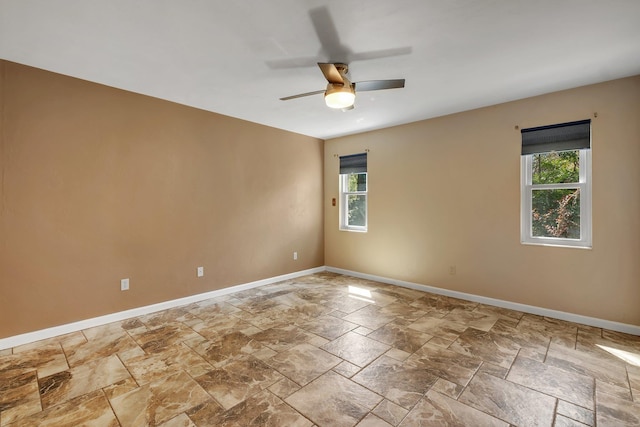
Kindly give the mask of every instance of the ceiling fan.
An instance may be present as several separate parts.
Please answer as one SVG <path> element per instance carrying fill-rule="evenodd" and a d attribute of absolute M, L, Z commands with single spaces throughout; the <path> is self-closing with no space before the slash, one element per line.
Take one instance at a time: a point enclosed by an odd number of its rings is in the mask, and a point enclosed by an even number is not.
<path fill-rule="evenodd" d="M 345 111 L 353 109 L 355 99 L 356 91 L 370 91 L 388 89 L 403 88 L 405 85 L 405 79 L 383 80 L 375 80 L 356 82 L 352 82 L 347 78 L 348 69 L 348 65 L 341 63 L 317 63 L 328 82 L 326 89 L 289 96 L 279 99 L 284 101 L 317 94 L 324 93 L 325 102 L 328 107 Z"/>

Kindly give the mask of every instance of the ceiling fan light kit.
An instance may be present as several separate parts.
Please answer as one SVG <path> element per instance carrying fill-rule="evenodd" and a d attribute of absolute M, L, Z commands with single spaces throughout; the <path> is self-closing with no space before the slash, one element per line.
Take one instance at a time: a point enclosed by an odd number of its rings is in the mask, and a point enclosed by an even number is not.
<path fill-rule="evenodd" d="M 403 88 L 405 84 L 405 79 L 385 80 L 376 80 L 352 83 L 346 76 L 348 72 L 348 65 L 341 63 L 317 63 L 328 82 L 326 90 L 322 90 L 294 95 L 286 97 L 280 99 L 284 101 L 317 94 L 324 93 L 324 97 L 326 105 L 331 108 L 346 111 L 353 109 L 355 100 L 356 90 L 363 91 L 369 91 L 389 89 Z"/>
<path fill-rule="evenodd" d="M 344 109 L 353 106 L 355 99 L 355 92 L 350 84 L 348 86 L 344 85 L 337 85 L 329 83 L 327 86 L 324 97 L 326 105 L 331 108 L 338 109 Z"/>

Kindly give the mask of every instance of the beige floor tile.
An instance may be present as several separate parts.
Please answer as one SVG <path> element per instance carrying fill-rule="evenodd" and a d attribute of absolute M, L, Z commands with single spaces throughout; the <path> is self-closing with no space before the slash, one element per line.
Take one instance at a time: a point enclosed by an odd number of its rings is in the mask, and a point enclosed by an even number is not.
<path fill-rule="evenodd" d="M 411 408 L 438 379 L 438 377 L 426 370 L 423 365 L 406 362 L 402 362 L 383 355 L 354 376 L 352 380 L 385 397 L 389 400 L 407 409 Z"/>
<path fill-rule="evenodd" d="M 353 332 L 348 332 L 340 337 L 322 346 L 322 349 L 358 366 L 362 367 L 373 361 L 379 356 L 389 350 L 390 346 Z"/>
<path fill-rule="evenodd" d="M 119 381 L 106 387 L 102 389 L 105 394 L 109 400 L 111 400 L 121 395 L 129 392 L 139 387 L 139 384 L 131 377 L 124 380 Z"/>
<path fill-rule="evenodd" d="M 283 378 L 277 382 L 269 387 L 267 389 L 280 398 L 283 399 L 287 397 L 300 389 L 299 385 L 287 378 Z"/>
<path fill-rule="evenodd" d="M 554 427 L 585 427 L 585 424 L 583 424 L 577 421 L 559 414 L 557 414 L 554 423 Z"/>
<path fill-rule="evenodd" d="M 182 306 L 149 314 L 137 318 L 150 329 L 168 325 L 174 323 L 185 323 L 193 320 L 198 317 L 189 311 L 190 306 Z"/>
<path fill-rule="evenodd" d="M 343 317 L 343 320 L 349 321 L 372 330 L 375 330 L 394 320 L 394 316 L 388 314 L 384 314 L 379 308 L 373 305 L 369 305 Z"/>
<path fill-rule="evenodd" d="M 384 399 L 373 409 L 372 413 L 376 415 L 390 424 L 394 426 L 398 425 L 404 418 L 408 414 L 408 410 L 386 399 Z"/>
<path fill-rule="evenodd" d="M 89 341 L 97 338 L 114 335 L 126 335 L 128 330 L 142 327 L 143 329 L 145 325 L 136 318 L 128 320 L 110 323 L 86 329 L 82 331 L 82 332 Z"/>
<path fill-rule="evenodd" d="M 117 397 L 110 402 L 121 424 L 133 427 L 154 425 L 162 423 L 182 413 L 206 402 L 212 399 L 199 385 L 184 372 L 181 372 L 145 385 Z"/>
<path fill-rule="evenodd" d="M 279 372 L 300 385 L 305 385 L 342 362 L 341 359 L 327 352 L 309 344 L 300 344 L 292 348 L 277 354 L 265 362 L 279 371 Z"/>
<path fill-rule="evenodd" d="M 422 368 L 439 377 L 465 387 L 482 363 L 480 359 L 462 354 L 454 351 L 427 344 L 407 359 L 407 363 L 411 363 Z"/>
<path fill-rule="evenodd" d="M 409 357 L 411 356 L 411 353 L 395 348 L 391 348 L 384 354 L 389 357 L 390 357 L 399 361 L 404 361 Z"/>
<path fill-rule="evenodd" d="M 92 360 L 103 358 L 122 352 L 130 351 L 139 347 L 137 343 L 127 334 L 111 335 L 93 337 L 91 340 L 70 345 L 63 345 L 64 350 L 70 367 L 74 367 Z"/>
<path fill-rule="evenodd" d="M 194 351 L 204 358 L 208 362 L 214 366 L 221 366 L 236 358 L 251 354 L 263 348 L 262 344 L 241 332 L 237 331 L 221 336 L 215 340 L 211 341 L 201 341 L 195 345 L 191 345 Z"/>
<path fill-rule="evenodd" d="M 637 366 L 627 365 L 626 369 L 627 369 L 630 386 L 633 390 L 640 391 L 640 366 Z"/>
<path fill-rule="evenodd" d="M 214 298 L 209 300 L 202 301 L 189 306 L 188 307 L 189 312 L 200 319 L 214 318 L 226 315 L 230 315 L 241 310 L 232 305 Z M 190 320 L 185 322 L 187 324 L 191 322 Z"/>
<path fill-rule="evenodd" d="M 525 313 L 518 311 L 500 307 L 483 304 L 479 304 L 474 308 L 473 312 L 479 313 L 486 314 L 498 317 L 500 319 L 511 321 L 515 326 Z"/>
<path fill-rule="evenodd" d="M 198 334 L 193 330 L 185 325 L 181 324 L 168 324 L 168 325 L 158 327 L 154 329 L 150 329 L 138 334 L 134 334 L 133 338 L 141 347 L 145 352 L 149 353 L 162 351 L 166 348 L 174 344 L 198 337 Z"/>
<path fill-rule="evenodd" d="M 320 426 L 347 427 L 353 426 L 378 404 L 383 399 L 376 394 L 349 380 L 334 372 L 330 371 L 320 377 L 284 400 L 295 409 Z"/>
<path fill-rule="evenodd" d="M 505 380 L 500 379 L 484 373 L 481 373 L 475 376 L 461 395 L 458 401 L 514 425 L 523 426 L 551 426 L 556 402 L 555 398 Z"/>
<path fill-rule="evenodd" d="M 280 373 L 270 367 L 262 361 L 249 356 L 247 358 L 235 360 L 222 368 L 218 368 L 204 374 L 195 378 L 196 382 L 220 404 L 225 409 L 229 409 L 245 400 L 249 397 L 274 384 L 284 379 Z"/>
<path fill-rule="evenodd" d="M 55 342 L 43 345 L 18 347 L 14 348 L 13 354 L 0 357 L 0 373 L 5 370 L 22 369 L 36 369 L 39 378 L 41 378 L 67 370 L 69 367 L 61 345 Z"/>
<path fill-rule="evenodd" d="M 477 303 L 462 300 L 441 295 L 431 294 L 427 294 L 425 295 L 419 296 L 410 303 L 410 305 L 427 312 L 430 317 L 442 317 L 446 315 L 456 308 L 464 309 L 472 312 L 478 305 Z"/>
<path fill-rule="evenodd" d="M 300 326 L 307 331 L 315 334 L 329 340 L 335 339 L 347 332 L 360 326 L 358 324 L 342 320 L 332 316 L 324 315 L 310 321 L 304 323 Z"/>
<path fill-rule="evenodd" d="M 505 379 L 509 371 L 509 368 L 505 368 L 500 366 L 495 365 L 491 363 L 482 361 L 484 362 L 482 364 L 478 370 L 478 372 L 482 372 L 494 376 L 498 378 Z"/>
<path fill-rule="evenodd" d="M 636 426 L 640 425 L 640 403 L 633 403 L 608 394 L 600 393 L 596 393 L 596 425 L 601 426 Z"/>
<path fill-rule="evenodd" d="M 4 426 L 15 421 L 41 411 L 42 410 L 36 371 L 32 369 L 15 369 L 0 372 L 0 425 Z"/>
<path fill-rule="evenodd" d="M 569 349 L 563 346 L 551 343 L 545 363 L 566 370 L 593 377 L 604 382 L 624 388 L 628 388 L 628 381 L 625 367 L 622 362 L 618 363 L 613 362 L 607 358 L 600 357 L 592 353 Z"/>
<path fill-rule="evenodd" d="M 626 387 L 622 387 L 605 382 L 598 379 L 595 379 L 596 392 L 608 394 L 622 400 L 633 401 L 633 390 Z"/>
<path fill-rule="evenodd" d="M 100 389 L 131 377 L 130 374 L 117 357 L 114 355 L 102 359 L 98 359 L 39 380 L 39 387 L 43 408 L 47 408 L 64 402 L 71 399 Z"/>
<path fill-rule="evenodd" d="M 428 314 L 409 325 L 409 328 L 437 337 L 451 341 L 455 341 L 467 328 L 467 326 L 461 324 L 438 318 L 432 317 Z"/>
<path fill-rule="evenodd" d="M 370 302 L 361 297 L 357 295 L 353 295 L 345 294 L 344 296 L 340 296 L 336 297 L 335 296 L 326 303 L 324 305 L 333 309 L 341 311 L 348 314 L 352 313 L 358 310 L 369 306 Z"/>
<path fill-rule="evenodd" d="M 360 367 L 345 360 L 338 365 L 333 368 L 334 371 L 338 373 L 347 378 L 350 378 L 362 369 Z"/>
<path fill-rule="evenodd" d="M 520 328 L 514 327 L 514 323 L 510 321 L 498 320 L 491 329 L 491 334 L 494 334 L 505 340 L 513 342 L 515 346 L 521 348 L 521 353 L 526 353 L 527 357 L 542 362 L 545 360 L 546 355 L 552 336 L 540 330 L 533 328 Z"/>
<path fill-rule="evenodd" d="M 469 328 L 460 335 L 456 341 L 449 346 L 449 349 L 469 356 L 479 358 L 486 362 L 506 368 L 510 367 L 519 351 L 520 347 L 510 339 L 491 331 L 487 332 L 478 330 L 473 328 Z"/>
<path fill-rule="evenodd" d="M 473 312 L 466 309 L 456 308 L 443 317 L 444 320 L 455 322 L 466 326 L 485 331 L 489 331 L 499 319 L 497 316 L 480 312 L 476 308 Z"/>
<path fill-rule="evenodd" d="M 370 333 L 368 337 L 389 345 L 395 348 L 411 353 L 415 352 L 434 336 L 393 322 L 391 322 L 376 330 Z"/>
<path fill-rule="evenodd" d="M 63 347 L 68 346 L 79 344 L 87 341 L 86 337 L 81 331 L 77 331 L 72 333 L 61 335 L 38 341 L 32 343 L 28 343 L 14 348 L 13 351 L 15 353 L 22 353 L 51 345 L 55 345 L 59 344 L 63 346 Z"/>
<path fill-rule="evenodd" d="M 407 303 L 399 301 L 396 301 L 392 303 L 380 308 L 380 313 L 391 316 L 395 318 L 410 322 L 414 322 L 423 316 L 427 314 L 425 311 L 420 310 L 413 307 Z"/>
<path fill-rule="evenodd" d="M 570 372 L 548 365 L 522 357 L 518 357 L 513 364 L 509 373 L 505 379 L 513 382 L 550 395 L 585 408 L 594 408 L 594 403 L 593 398 L 595 390 L 595 382 L 592 378 L 574 372 Z"/>
<path fill-rule="evenodd" d="M 470 426 L 479 427 L 484 426 L 509 427 L 508 423 L 457 401 L 434 391 L 429 391 L 415 406 L 409 413 L 399 426 L 403 427 L 424 426 Z"/>
<path fill-rule="evenodd" d="M 382 419 L 371 413 L 368 413 L 355 427 L 394 427 Z"/>
<path fill-rule="evenodd" d="M 195 377 L 203 374 L 213 369 L 213 366 L 205 360 L 193 350 L 183 343 L 179 343 L 169 347 L 164 351 L 159 353 L 143 354 L 136 357 L 124 360 L 124 364 L 134 378 L 138 385 L 143 385 L 148 383 L 181 371 L 187 372 L 190 376 Z"/>
<path fill-rule="evenodd" d="M 189 416 L 198 426 L 253 427 L 277 427 L 281 426 L 294 427 L 310 427 L 314 424 L 274 395 L 267 391 L 262 391 L 226 411 L 210 403 L 194 408 L 187 412 Z"/>
<path fill-rule="evenodd" d="M 79 396 L 62 404 L 53 406 L 43 411 L 37 413 L 27 418 L 22 419 L 13 425 L 23 427 L 68 427 L 85 426 L 108 427 L 116 427 L 120 426 L 116 417 L 111 408 L 107 399 L 102 391 L 98 390 L 93 392 Z"/>
<path fill-rule="evenodd" d="M 556 410 L 557 414 L 559 414 L 571 419 L 575 420 L 583 424 L 590 426 L 594 426 L 594 411 L 589 409 L 584 408 L 565 401 L 559 400 L 558 405 Z"/>
<path fill-rule="evenodd" d="M 290 349 L 296 345 L 306 342 L 317 336 L 293 325 L 284 326 L 271 328 L 252 335 L 251 338 L 259 342 L 277 352 L 279 352 Z"/>
<path fill-rule="evenodd" d="M 431 390 L 435 391 L 452 398 L 457 399 L 464 389 L 464 387 L 460 385 L 444 379 L 443 378 L 439 378 L 436 383 L 432 386 Z"/>
<path fill-rule="evenodd" d="M 237 318 L 235 313 L 231 315 L 224 314 L 220 316 L 206 318 L 202 321 L 191 325 L 192 329 L 199 334 L 209 340 L 214 341 L 218 340 L 223 336 L 235 332 L 241 332 L 252 327 L 252 325 L 238 317 Z"/>
<path fill-rule="evenodd" d="M 158 427 L 197 427 L 189 417 L 184 413 L 182 413 L 177 416 L 165 422 L 158 425 Z"/>

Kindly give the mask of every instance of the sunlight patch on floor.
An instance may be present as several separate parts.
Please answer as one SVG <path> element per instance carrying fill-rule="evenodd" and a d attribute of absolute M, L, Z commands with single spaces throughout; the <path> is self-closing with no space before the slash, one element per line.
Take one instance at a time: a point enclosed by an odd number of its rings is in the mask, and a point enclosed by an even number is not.
<path fill-rule="evenodd" d="M 352 298 L 375 304 L 375 302 L 372 298 L 371 292 L 369 290 L 349 285 L 348 288 L 349 293 L 349 297 Z"/>
<path fill-rule="evenodd" d="M 640 354 L 638 354 L 627 351 L 614 348 L 598 344 L 597 345 L 598 347 L 619 358 L 629 364 L 640 367 Z"/>

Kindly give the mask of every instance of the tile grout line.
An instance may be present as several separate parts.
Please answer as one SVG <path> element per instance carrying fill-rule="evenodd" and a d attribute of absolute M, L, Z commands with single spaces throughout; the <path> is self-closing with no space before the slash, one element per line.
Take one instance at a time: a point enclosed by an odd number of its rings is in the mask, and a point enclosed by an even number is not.
<path fill-rule="evenodd" d="M 112 405 L 110 400 L 103 389 L 101 389 L 101 391 L 103 394 L 115 418 L 118 423 L 118 425 L 122 427 L 122 424 L 115 410 Z"/>

